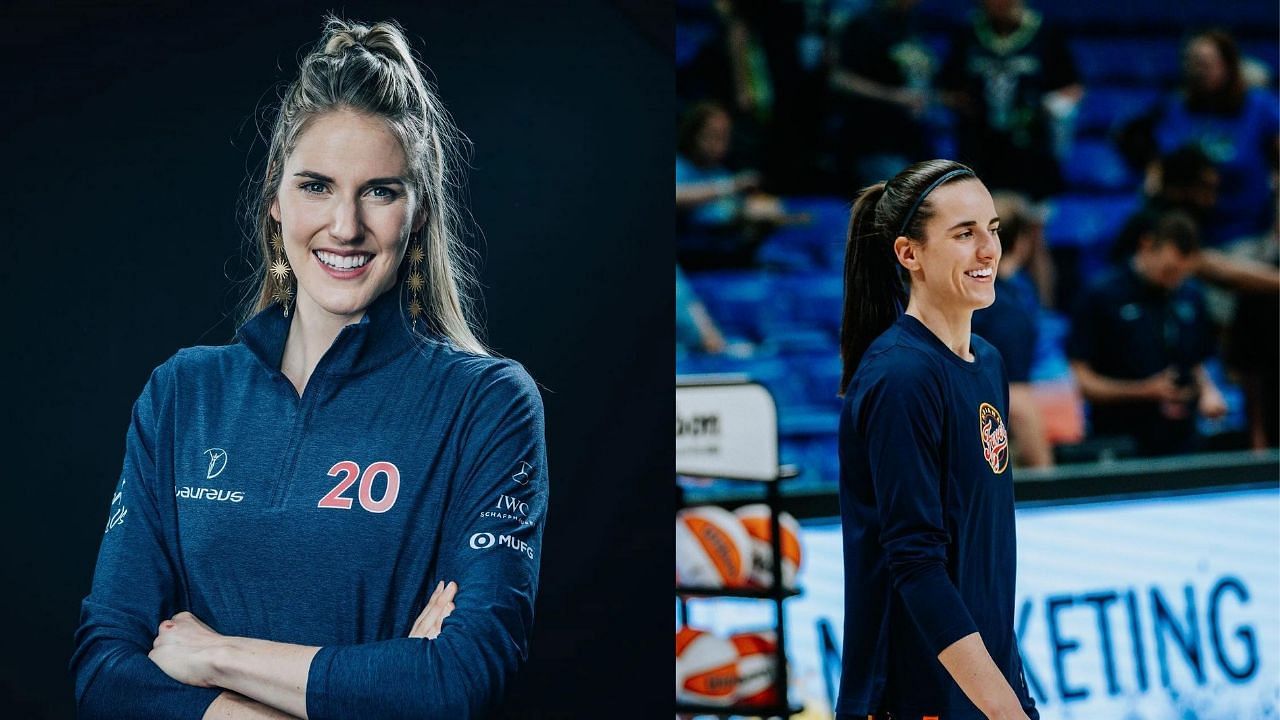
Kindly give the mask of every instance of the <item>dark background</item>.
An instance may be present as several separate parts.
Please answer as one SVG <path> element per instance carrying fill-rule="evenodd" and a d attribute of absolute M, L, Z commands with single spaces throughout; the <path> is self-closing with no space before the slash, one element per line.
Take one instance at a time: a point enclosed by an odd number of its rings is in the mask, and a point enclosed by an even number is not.
<path fill-rule="evenodd" d="M 325 9 L 368 21 L 397 17 L 436 76 L 441 94 L 460 127 L 474 142 L 469 202 L 478 227 L 489 342 L 499 353 L 520 360 L 544 387 L 552 489 L 531 660 L 512 692 L 512 714 L 566 717 L 656 717 L 670 714 L 671 396 L 673 64 L 670 6 L 590 0 L 568 3 L 435 2 L 336 6 L 296 2 L 228 6 L 206 3 L 6 4 L 0 134 L 4 177 L 0 279 L 8 301 L 4 352 L 9 399 L 3 434 L 5 651 L 0 683 L 5 717 L 72 717 L 75 709 L 67 661 L 121 464 L 129 410 L 151 371 L 182 346 L 228 342 L 247 267 L 235 211 L 246 175 L 263 157 L 254 125 L 278 85 L 295 77 L 298 55 L 318 38 Z"/>

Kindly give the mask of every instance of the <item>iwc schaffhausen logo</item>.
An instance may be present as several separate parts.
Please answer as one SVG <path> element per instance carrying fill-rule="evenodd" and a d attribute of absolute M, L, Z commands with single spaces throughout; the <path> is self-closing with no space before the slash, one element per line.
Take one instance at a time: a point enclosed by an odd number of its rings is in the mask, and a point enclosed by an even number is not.
<path fill-rule="evenodd" d="M 980 436 L 985 460 L 996 474 L 1002 474 L 1008 466 L 1009 453 L 1008 434 L 1000 414 L 995 407 L 987 403 L 981 403 L 979 413 Z"/>

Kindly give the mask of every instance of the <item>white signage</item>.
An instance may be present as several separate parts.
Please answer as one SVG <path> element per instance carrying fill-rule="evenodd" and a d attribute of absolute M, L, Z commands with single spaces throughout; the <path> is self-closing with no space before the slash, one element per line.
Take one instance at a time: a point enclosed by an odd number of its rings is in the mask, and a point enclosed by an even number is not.
<path fill-rule="evenodd" d="M 696 378 L 684 378 L 676 389 L 676 472 L 683 475 L 769 481 L 777 479 L 779 466 L 776 404 L 770 394 L 762 385 L 746 382 L 715 384 L 687 384 Z"/>
<path fill-rule="evenodd" d="M 1280 491 L 1270 489 L 1018 509 L 1018 563 L 1014 621 L 1030 690 L 1043 720 L 1259 720 L 1275 718 L 1280 690 Z M 838 687 L 844 588 L 840 524 L 834 521 L 802 525 L 804 563 L 798 580 L 804 594 L 786 603 L 788 652 L 792 669 L 792 699 L 803 703 L 811 718 L 831 718 L 827 687 Z M 728 600 L 690 600 L 689 624 L 724 634 L 773 624 L 771 604 Z"/>

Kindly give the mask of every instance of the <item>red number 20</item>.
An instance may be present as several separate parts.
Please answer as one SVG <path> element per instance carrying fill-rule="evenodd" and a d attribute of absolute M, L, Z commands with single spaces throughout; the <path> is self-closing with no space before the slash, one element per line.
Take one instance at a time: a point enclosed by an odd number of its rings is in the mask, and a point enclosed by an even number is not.
<path fill-rule="evenodd" d="M 369 512 L 382 513 L 390 509 L 396 501 L 398 495 L 400 476 L 398 468 L 393 463 L 382 461 L 376 462 L 368 466 L 362 475 L 358 464 L 352 461 L 340 461 L 330 468 L 327 474 L 333 478 L 345 473 L 345 477 L 318 502 L 318 507 L 326 508 L 351 509 L 353 503 L 352 498 L 341 495 L 355 483 L 356 476 L 360 476 L 360 485 L 358 495 L 361 506 Z M 378 474 L 384 474 L 387 479 L 386 489 L 381 499 L 374 501 L 372 494 L 373 481 Z"/>

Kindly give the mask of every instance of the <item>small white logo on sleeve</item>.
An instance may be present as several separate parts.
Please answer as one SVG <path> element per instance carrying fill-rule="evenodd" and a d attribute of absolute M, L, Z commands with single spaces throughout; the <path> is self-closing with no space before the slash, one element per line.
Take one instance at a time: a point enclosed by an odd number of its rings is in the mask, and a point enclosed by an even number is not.
<path fill-rule="evenodd" d="M 535 549 L 523 541 L 511 535 L 499 534 L 496 538 L 492 533 L 484 532 L 479 532 L 472 535 L 470 539 L 470 548 L 475 549 L 486 549 L 497 546 L 507 547 L 531 559 L 535 556 Z"/>
<path fill-rule="evenodd" d="M 104 534 L 122 523 L 127 513 L 127 508 L 122 505 L 112 513 L 104 531 Z"/>
<path fill-rule="evenodd" d="M 534 466 L 521 460 L 519 470 L 511 477 L 515 482 L 521 485 L 525 485 L 528 483 L 530 472 Z"/>
<path fill-rule="evenodd" d="M 212 479 L 218 476 L 225 468 L 227 460 L 227 455 L 226 451 L 220 448 L 210 448 L 203 452 L 209 457 L 206 479 Z"/>

